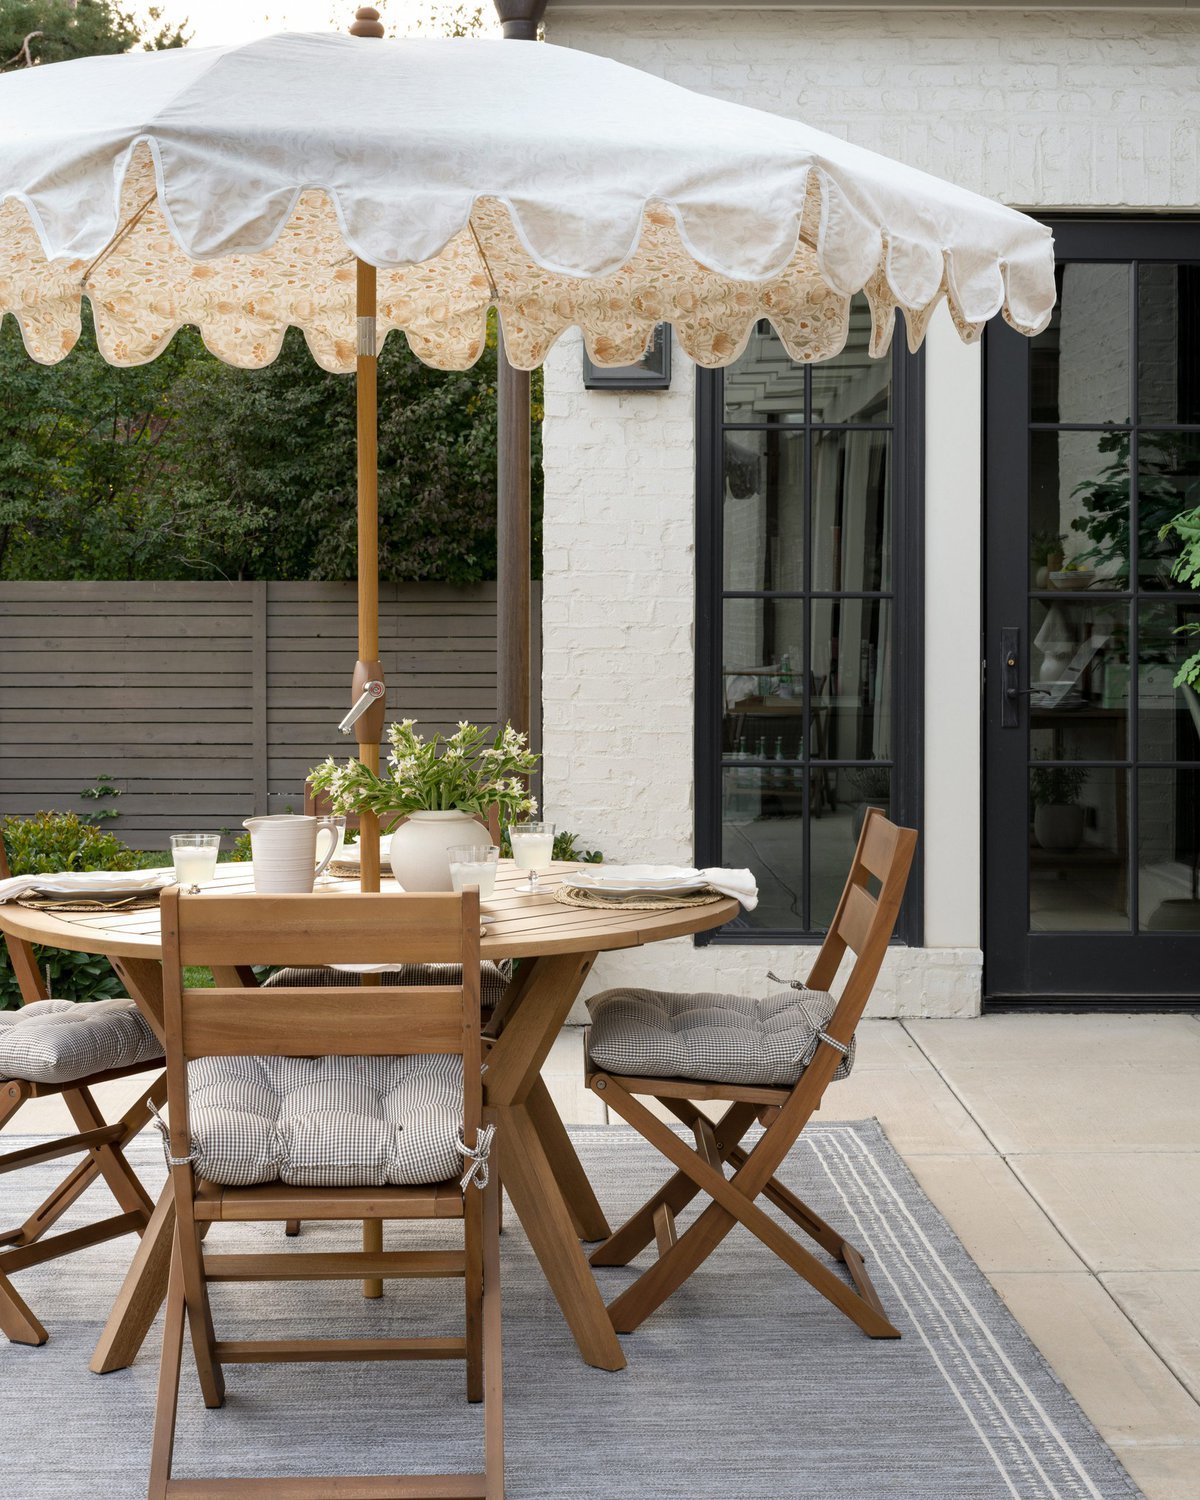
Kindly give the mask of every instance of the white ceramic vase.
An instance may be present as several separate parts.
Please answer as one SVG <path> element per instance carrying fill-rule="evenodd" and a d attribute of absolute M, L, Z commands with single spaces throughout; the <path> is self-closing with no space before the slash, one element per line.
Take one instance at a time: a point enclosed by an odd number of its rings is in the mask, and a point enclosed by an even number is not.
<path fill-rule="evenodd" d="M 471 814 L 459 810 L 414 812 L 391 834 L 390 861 L 395 878 L 406 891 L 448 891 L 452 890 L 447 849 L 456 845 L 490 843 L 491 839 L 486 826 Z"/>

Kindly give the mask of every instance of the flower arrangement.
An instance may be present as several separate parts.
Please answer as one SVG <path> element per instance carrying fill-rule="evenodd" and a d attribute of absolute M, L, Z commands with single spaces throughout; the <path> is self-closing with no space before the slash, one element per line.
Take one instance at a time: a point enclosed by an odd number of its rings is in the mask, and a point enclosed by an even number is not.
<path fill-rule="evenodd" d="M 525 735 L 507 725 L 491 739 L 487 730 L 461 720 L 454 735 L 425 737 L 416 732 L 416 720 L 406 719 L 389 727 L 388 736 L 391 747 L 386 773 L 375 773 L 355 758 L 341 764 L 331 757 L 309 772 L 312 789 L 328 792 L 334 814 L 373 812 L 381 818 L 385 830 L 400 817 L 416 812 L 459 810 L 482 818 L 495 806 L 504 826 L 532 815 L 538 808 L 523 779 L 534 771 L 539 757 L 528 749 Z"/>

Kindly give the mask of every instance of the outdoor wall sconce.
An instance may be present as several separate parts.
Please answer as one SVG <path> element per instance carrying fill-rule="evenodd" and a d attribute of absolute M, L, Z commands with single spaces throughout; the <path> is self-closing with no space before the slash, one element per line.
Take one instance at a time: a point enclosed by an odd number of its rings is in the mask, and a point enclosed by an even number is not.
<path fill-rule="evenodd" d="M 669 324 L 661 323 L 656 326 L 650 345 L 640 361 L 632 365 L 615 367 L 597 367 L 589 358 L 585 348 L 583 356 L 583 382 L 585 390 L 628 391 L 664 390 L 671 386 L 671 329 Z"/>

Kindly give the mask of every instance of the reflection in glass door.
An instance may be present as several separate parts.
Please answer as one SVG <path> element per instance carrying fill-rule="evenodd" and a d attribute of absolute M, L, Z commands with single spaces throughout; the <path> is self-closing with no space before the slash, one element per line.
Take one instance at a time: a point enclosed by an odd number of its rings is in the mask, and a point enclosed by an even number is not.
<path fill-rule="evenodd" d="M 1200 227 L 1185 224 L 1056 225 L 1060 301 L 1049 329 L 1029 343 L 1004 330 L 988 337 L 988 597 L 986 989 L 990 996 L 1178 996 L 1200 991 L 1200 698 L 1173 685 L 1177 667 L 1195 646 L 1179 629 L 1200 621 L 1200 596 L 1170 576 L 1178 545 L 1160 534 L 1168 520 L 1200 503 Z"/>

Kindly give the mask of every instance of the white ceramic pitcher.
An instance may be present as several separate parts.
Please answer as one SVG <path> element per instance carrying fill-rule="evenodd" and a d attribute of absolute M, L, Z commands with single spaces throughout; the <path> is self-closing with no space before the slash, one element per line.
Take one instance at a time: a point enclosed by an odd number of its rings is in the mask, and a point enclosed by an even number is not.
<path fill-rule="evenodd" d="M 304 893 L 313 891 L 315 878 L 323 872 L 337 850 L 338 838 L 337 829 L 331 825 L 319 825 L 316 816 L 280 814 L 255 817 L 245 820 L 243 826 L 250 831 L 255 891 L 272 893 Z M 328 847 L 318 864 L 317 853 L 318 832 L 328 836 Z"/>

